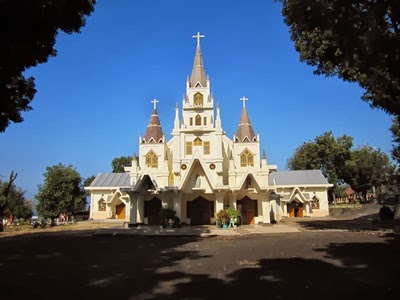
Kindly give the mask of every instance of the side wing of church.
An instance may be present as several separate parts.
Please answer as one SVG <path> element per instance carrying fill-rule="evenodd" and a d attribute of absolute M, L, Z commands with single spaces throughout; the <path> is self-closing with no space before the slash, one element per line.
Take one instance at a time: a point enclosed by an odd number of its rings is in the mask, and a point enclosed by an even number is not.
<path fill-rule="evenodd" d="M 182 100 L 181 110 L 176 103 L 174 125 L 171 139 L 167 141 L 163 132 L 156 106 L 157 100 L 153 100 L 154 107 L 145 134 L 139 138 L 139 156 L 134 155 L 131 167 L 125 167 L 125 173 L 100 173 L 87 189 L 91 192 L 90 218 L 95 220 L 111 218 L 122 219 L 132 224 L 141 224 L 158 225 L 160 208 L 172 208 L 183 223 L 194 225 L 212 224 L 215 220 L 215 213 L 228 207 L 239 209 L 243 224 L 253 224 L 277 222 L 283 217 L 327 216 L 329 213 L 327 192 L 330 185 L 319 170 L 291 171 L 277 171 L 277 166 L 268 164 L 265 153 L 260 151 L 260 137 L 255 134 L 246 108 L 247 97 L 242 97 L 243 105 L 237 131 L 231 140 L 227 137 L 222 127 L 219 105 L 215 103 L 210 86 L 210 80 L 205 72 L 200 45 L 200 38 L 205 36 L 198 34 L 194 36 L 197 40 L 197 44 L 192 72 L 186 83 L 186 91 Z"/>

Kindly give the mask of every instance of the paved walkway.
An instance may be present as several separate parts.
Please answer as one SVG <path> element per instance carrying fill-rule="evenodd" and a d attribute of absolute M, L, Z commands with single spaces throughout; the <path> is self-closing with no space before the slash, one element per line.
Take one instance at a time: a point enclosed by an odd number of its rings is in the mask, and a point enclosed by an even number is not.
<path fill-rule="evenodd" d="M 140 225 L 136 227 L 124 228 L 119 227 L 100 229 L 96 231 L 95 235 L 140 235 L 163 236 L 199 236 L 203 237 L 220 235 L 221 236 L 231 236 L 255 234 L 271 234 L 280 233 L 299 232 L 299 230 L 296 226 L 283 224 L 277 223 L 279 224 L 261 225 L 244 225 L 234 228 L 219 228 L 214 225 L 194 226 L 183 226 L 179 228 L 161 228 L 158 226 L 154 226 Z"/>

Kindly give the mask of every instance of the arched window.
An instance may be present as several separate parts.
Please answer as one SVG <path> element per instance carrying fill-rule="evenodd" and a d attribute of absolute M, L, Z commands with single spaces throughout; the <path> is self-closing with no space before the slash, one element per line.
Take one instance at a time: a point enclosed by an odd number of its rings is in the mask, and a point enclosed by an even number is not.
<path fill-rule="evenodd" d="M 202 94 L 198 92 L 198 94 L 197 92 L 194 96 L 194 106 L 203 106 L 203 96 Z"/>
<path fill-rule="evenodd" d="M 195 120 L 195 124 L 196 126 L 200 126 L 201 124 L 201 117 L 198 113 L 198 115 L 196 115 Z"/>
<path fill-rule="evenodd" d="M 315 196 L 312 198 L 312 208 L 315 209 L 319 209 L 320 207 L 319 199 Z"/>
<path fill-rule="evenodd" d="M 151 149 L 146 155 L 146 165 L 152 168 L 157 168 L 158 166 L 158 157 Z"/>
<path fill-rule="evenodd" d="M 248 165 L 253 166 L 254 166 L 254 155 L 247 149 L 241 153 L 241 166 L 244 167 Z"/>
<path fill-rule="evenodd" d="M 192 142 L 186 142 L 186 155 L 192 155 Z"/>
<path fill-rule="evenodd" d="M 106 211 L 106 204 L 104 199 L 102 197 L 98 202 L 98 211 Z"/>
<path fill-rule="evenodd" d="M 198 137 L 197 136 L 194 140 L 194 146 L 201 146 L 202 144 L 202 140 Z"/>
<path fill-rule="evenodd" d="M 203 152 L 205 155 L 210 154 L 210 142 L 208 141 L 204 141 L 203 146 Z"/>
<path fill-rule="evenodd" d="M 168 184 L 169 186 L 173 186 L 174 184 L 174 174 L 175 173 L 171 172 L 169 174 L 168 180 Z"/>

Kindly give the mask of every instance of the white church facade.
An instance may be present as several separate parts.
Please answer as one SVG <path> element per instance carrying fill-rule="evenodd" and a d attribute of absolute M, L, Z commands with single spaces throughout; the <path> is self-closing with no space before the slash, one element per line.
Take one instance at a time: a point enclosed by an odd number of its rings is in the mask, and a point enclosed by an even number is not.
<path fill-rule="evenodd" d="M 166 140 L 159 118 L 156 105 L 158 101 L 153 99 L 153 110 L 144 136 L 140 136 L 138 156 L 134 155 L 131 167 L 125 167 L 125 173 L 99 173 L 88 189 L 91 195 L 90 218 L 94 220 L 114 218 L 124 220 L 132 224 L 141 224 L 158 225 L 160 208 L 172 208 L 182 223 L 194 225 L 212 224 L 215 220 L 215 213 L 228 207 L 239 209 L 243 224 L 266 224 L 279 221 L 284 217 L 328 216 L 328 188 L 332 186 L 326 180 L 319 170 L 292 171 L 278 171 L 277 166 L 268 164 L 265 153 L 260 150 L 260 136 L 255 134 L 246 107 L 246 97 L 242 97 L 243 105 L 237 131 L 232 139 L 226 136 L 221 124 L 220 107 L 215 102 L 210 87 L 210 80 L 205 72 L 200 45 L 200 38 L 205 36 L 198 34 L 194 36 L 197 40 L 197 44 L 192 72 L 186 83 L 186 91 L 182 101 L 181 110 L 176 104 L 174 124 L 170 139 Z"/>

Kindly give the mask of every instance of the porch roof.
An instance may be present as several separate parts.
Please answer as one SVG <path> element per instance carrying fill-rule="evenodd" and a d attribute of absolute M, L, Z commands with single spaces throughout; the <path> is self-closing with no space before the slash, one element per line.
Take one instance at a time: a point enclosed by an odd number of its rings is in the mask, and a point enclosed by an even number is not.
<path fill-rule="evenodd" d="M 324 177 L 320 170 L 298 170 L 294 171 L 282 171 L 272 172 L 269 176 L 268 182 L 270 186 L 279 185 L 291 185 L 295 186 L 310 185 L 329 185 L 328 181 Z"/>
<path fill-rule="evenodd" d="M 88 188 L 95 187 L 124 187 L 131 188 L 129 174 L 127 173 L 99 173 L 95 179 Z"/>

